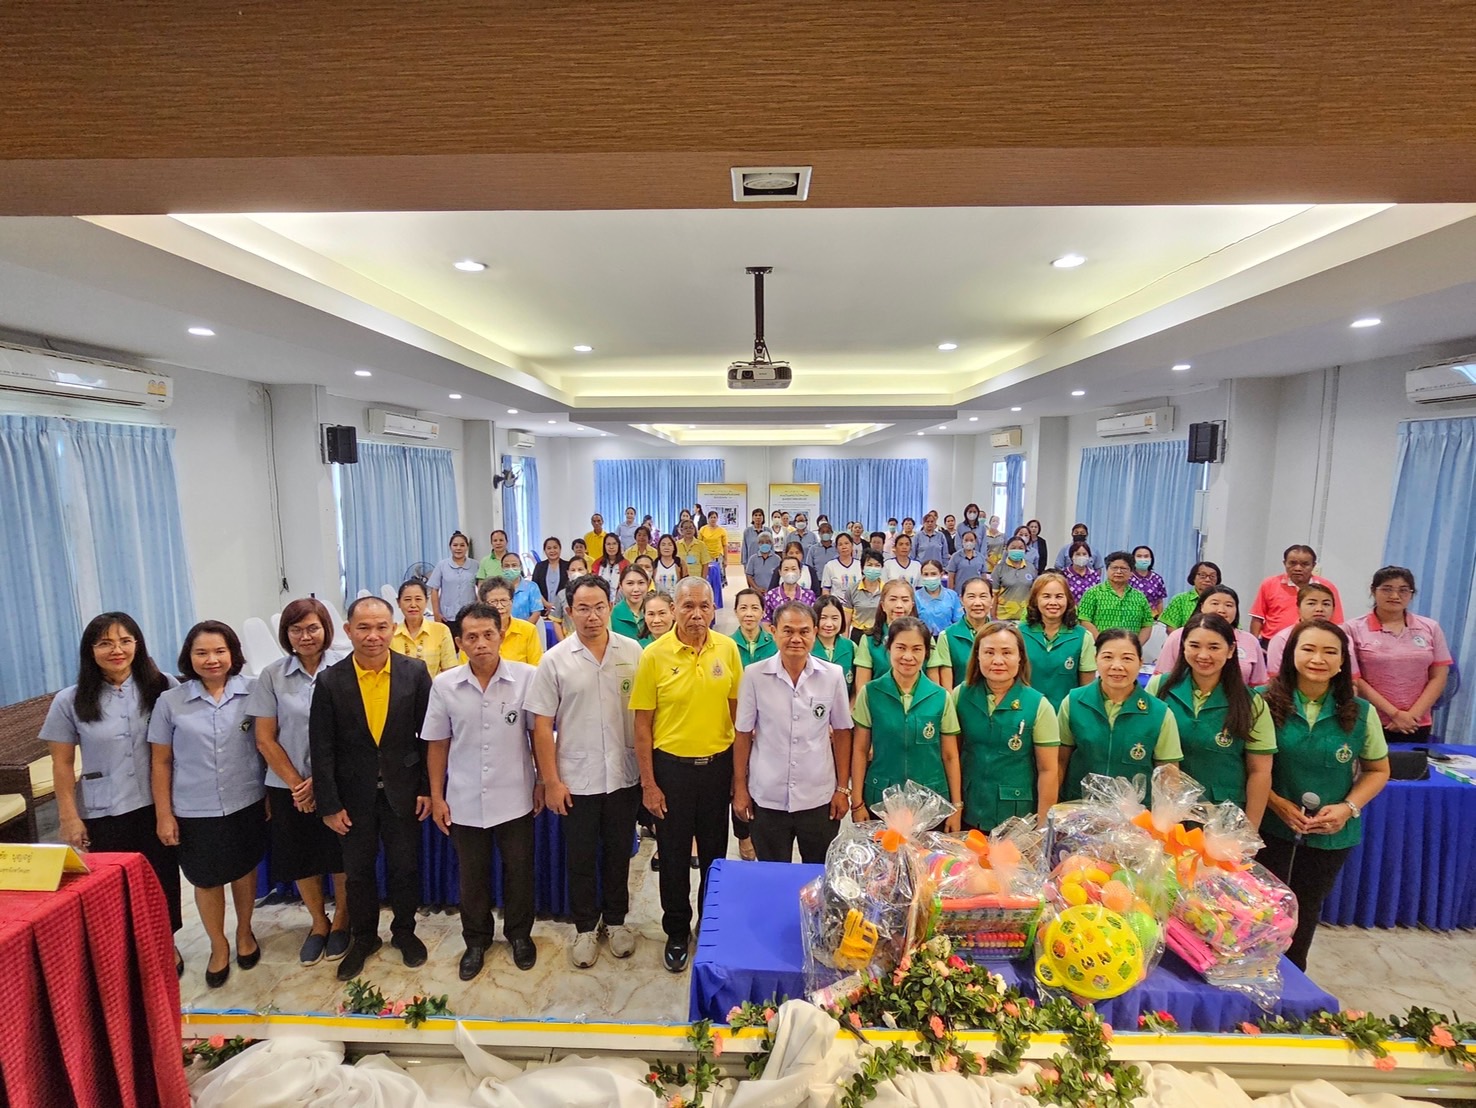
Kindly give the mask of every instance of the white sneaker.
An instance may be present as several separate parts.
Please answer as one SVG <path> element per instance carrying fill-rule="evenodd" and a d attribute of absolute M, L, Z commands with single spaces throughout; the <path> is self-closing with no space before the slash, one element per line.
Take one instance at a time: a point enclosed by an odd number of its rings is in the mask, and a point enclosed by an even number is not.
<path fill-rule="evenodd" d="M 579 968 L 588 968 L 594 965 L 598 956 L 598 932 L 594 931 L 578 932 L 571 948 L 571 959 L 574 965 Z"/>
<path fill-rule="evenodd" d="M 627 958 L 633 954 L 637 944 L 638 932 L 632 926 L 621 924 L 608 929 L 607 936 L 611 952 L 616 958 Z"/>

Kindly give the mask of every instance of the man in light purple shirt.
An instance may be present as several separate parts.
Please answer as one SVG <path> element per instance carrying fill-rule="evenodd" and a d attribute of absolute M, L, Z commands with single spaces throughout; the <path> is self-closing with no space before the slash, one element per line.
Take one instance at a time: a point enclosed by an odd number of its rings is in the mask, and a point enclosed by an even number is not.
<path fill-rule="evenodd" d="M 844 676 L 840 667 L 811 655 L 816 633 L 815 613 L 808 605 L 788 601 L 772 614 L 778 653 L 745 669 L 739 690 L 734 751 L 734 811 L 752 824 L 752 841 L 759 860 L 789 862 L 797 840 L 803 862 L 821 864 L 850 803 L 849 768 L 852 737 L 852 722 Z"/>

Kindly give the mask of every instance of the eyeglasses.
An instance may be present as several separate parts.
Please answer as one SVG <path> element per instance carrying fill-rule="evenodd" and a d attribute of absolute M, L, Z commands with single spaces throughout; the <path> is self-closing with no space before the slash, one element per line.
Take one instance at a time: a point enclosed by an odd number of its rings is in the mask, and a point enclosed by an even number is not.
<path fill-rule="evenodd" d="M 290 626 L 287 631 L 288 637 L 296 639 L 305 638 L 323 634 L 323 629 L 319 623 L 304 627 Z"/>
<path fill-rule="evenodd" d="M 118 639 L 100 639 L 94 645 L 93 649 L 98 650 L 127 649 L 136 646 L 136 640 L 130 636 Z"/>
<path fill-rule="evenodd" d="M 1407 586 L 1393 586 L 1385 585 L 1379 587 L 1374 591 L 1380 595 L 1399 598 L 1413 596 L 1414 590 Z"/>

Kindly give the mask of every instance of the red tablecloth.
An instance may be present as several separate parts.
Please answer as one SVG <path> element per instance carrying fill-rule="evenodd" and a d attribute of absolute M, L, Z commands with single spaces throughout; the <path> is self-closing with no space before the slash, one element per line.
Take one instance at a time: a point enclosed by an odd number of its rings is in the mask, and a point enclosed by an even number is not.
<path fill-rule="evenodd" d="M 90 874 L 65 877 L 57 892 L 0 892 L 0 979 L 8 1028 L 0 1033 L 0 1102 L 20 1108 L 52 1108 L 59 1105 L 136 1108 L 189 1106 L 189 1097 L 181 1059 L 180 1004 L 170 927 L 163 891 L 144 857 L 136 854 L 88 854 Z"/>

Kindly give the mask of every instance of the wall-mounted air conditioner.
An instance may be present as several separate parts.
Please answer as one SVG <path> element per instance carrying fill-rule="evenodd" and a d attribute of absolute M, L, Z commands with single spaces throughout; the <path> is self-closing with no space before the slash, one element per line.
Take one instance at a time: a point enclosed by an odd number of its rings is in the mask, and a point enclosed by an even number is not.
<path fill-rule="evenodd" d="M 531 451 L 535 449 L 535 437 L 532 432 L 521 430 L 508 430 L 507 435 L 507 445 L 510 450 Z"/>
<path fill-rule="evenodd" d="M 1410 370 L 1406 374 L 1406 392 L 1408 400 L 1417 404 L 1428 404 L 1476 400 L 1476 354 L 1433 365 Z"/>
<path fill-rule="evenodd" d="M 1023 440 L 1022 429 L 1017 426 L 997 429 L 991 432 L 990 437 L 991 446 L 995 448 L 1021 447 Z"/>
<path fill-rule="evenodd" d="M 368 430 L 370 434 L 433 441 L 439 438 L 439 424 L 429 420 L 381 409 L 370 408 L 368 412 Z"/>
<path fill-rule="evenodd" d="M 56 352 L 0 343 L 0 391 L 85 400 L 135 408 L 164 409 L 172 404 L 172 378 L 121 364 Z"/>
<path fill-rule="evenodd" d="M 1173 431 L 1174 410 L 1171 406 L 1137 412 L 1122 413 L 1097 420 L 1097 432 L 1099 437 L 1110 438 L 1149 435 Z"/>

